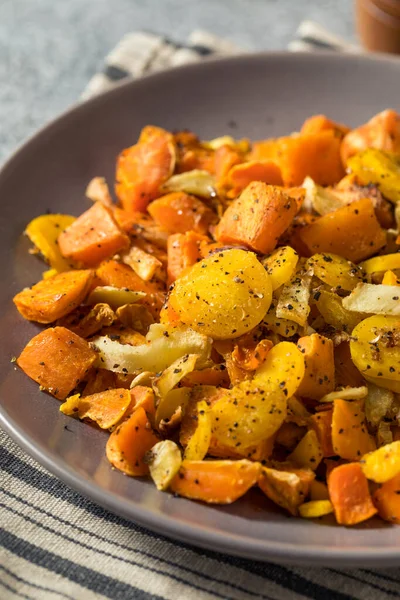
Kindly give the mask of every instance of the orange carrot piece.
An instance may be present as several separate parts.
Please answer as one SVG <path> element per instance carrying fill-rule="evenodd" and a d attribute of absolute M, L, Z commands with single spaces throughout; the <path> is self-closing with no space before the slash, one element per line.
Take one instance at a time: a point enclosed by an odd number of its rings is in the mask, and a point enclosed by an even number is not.
<path fill-rule="evenodd" d="M 334 353 L 335 371 L 336 385 L 344 387 L 348 386 L 353 387 L 359 387 L 365 384 L 364 379 L 352 361 L 350 351 L 350 347 L 348 342 L 343 342 L 334 348 Z"/>
<path fill-rule="evenodd" d="M 88 267 L 97 265 L 101 261 L 110 257 L 119 251 L 129 246 L 129 238 L 121 231 L 114 218 L 112 210 L 99 202 L 95 202 L 93 206 L 81 215 L 64 231 L 60 235 L 58 239 L 59 248 L 62 255 Z"/>
<path fill-rule="evenodd" d="M 390 108 L 376 115 L 369 121 L 358 128 L 354 129 L 347 134 L 343 140 L 341 147 L 341 155 L 344 166 L 351 156 L 368 148 L 374 148 L 386 151 L 395 152 L 400 152 L 400 115 L 395 111 Z"/>
<path fill-rule="evenodd" d="M 363 401 L 347 401 L 337 398 L 334 402 L 332 421 L 332 440 L 334 453 L 347 460 L 359 460 L 365 454 L 375 449 L 375 443 L 372 437 L 368 432 L 363 407 Z"/>
<path fill-rule="evenodd" d="M 144 212 L 149 202 L 158 196 L 160 186 L 172 175 L 175 164 L 175 146 L 172 134 L 160 128 L 152 126 L 147 126 L 142 131 L 137 144 L 122 151 L 117 160 L 116 178 L 117 182 L 115 188 L 116 194 L 125 210 L 129 212 Z"/>
<path fill-rule="evenodd" d="M 230 379 L 224 364 L 207 368 L 200 371 L 193 371 L 187 375 L 185 377 L 182 381 L 182 385 L 186 387 L 193 387 L 197 385 L 207 385 L 228 388 L 230 385 Z"/>
<path fill-rule="evenodd" d="M 86 385 L 82 393 L 82 397 L 88 396 L 102 392 L 116 387 L 115 382 L 116 384 L 116 373 L 107 370 L 99 368 L 100 369 L 93 369 L 88 376 Z"/>
<path fill-rule="evenodd" d="M 350 128 L 345 125 L 336 123 L 324 115 L 314 115 L 304 121 L 300 131 L 301 134 L 316 134 L 328 130 L 332 130 L 336 136 L 341 138 L 349 132 Z"/>
<path fill-rule="evenodd" d="M 141 407 L 144 409 L 147 415 L 150 419 L 154 419 L 155 415 L 155 398 L 153 390 L 151 388 L 144 386 L 135 386 L 134 388 L 130 389 L 131 403 L 128 413 L 132 412 L 136 410 Z"/>
<path fill-rule="evenodd" d="M 262 182 L 253 182 L 245 189 L 237 200 L 233 201 L 222 217 L 215 233 L 218 241 L 227 244 L 244 245 L 257 252 L 266 254 L 274 249 L 280 236 L 288 227 L 292 221 L 297 211 L 296 202 L 281 189 L 273 186 L 269 186 Z"/>
<path fill-rule="evenodd" d="M 165 195 L 149 204 L 148 211 L 156 223 L 170 234 L 181 233 L 185 233 L 188 231 L 194 231 L 200 234 L 206 234 L 211 224 L 215 221 L 216 215 L 206 204 L 194 196 L 181 192 L 176 192 Z"/>
<path fill-rule="evenodd" d="M 315 480 L 315 475 L 313 471 L 309 469 L 285 469 L 283 471 L 271 468 L 263 467 L 261 473 L 258 483 L 259 487 L 268 498 L 295 516 L 298 514 L 298 506 L 304 503 L 309 493 L 311 484 Z"/>
<path fill-rule="evenodd" d="M 248 160 L 253 161 L 271 161 L 276 162 L 278 157 L 279 143 L 279 138 L 269 138 L 271 139 L 261 140 L 253 142 L 251 150 L 248 157 Z"/>
<path fill-rule="evenodd" d="M 65 399 L 68 395 L 80 382 L 84 380 L 96 358 L 96 354 L 86 341 L 64 327 L 47 328 L 31 339 L 21 353 L 17 361 L 18 366 L 32 379 L 38 383 L 45 390 L 60 400 Z"/>
<path fill-rule="evenodd" d="M 174 134 L 174 140 L 176 147 L 177 154 L 176 167 L 176 172 L 180 173 L 196 169 L 205 170 L 211 173 L 214 173 L 215 167 L 214 165 L 215 151 L 211 149 L 201 146 L 199 138 L 192 132 L 187 130 L 183 130 Z"/>
<path fill-rule="evenodd" d="M 217 187 L 223 187 L 226 182 L 226 178 L 229 172 L 234 166 L 239 164 L 242 162 L 242 158 L 238 152 L 227 145 L 223 145 L 215 151 L 214 164 Z"/>
<path fill-rule="evenodd" d="M 380 226 L 375 215 L 371 199 L 364 198 L 319 218 L 312 223 L 300 229 L 296 235 L 302 244 L 307 248 L 309 255 L 322 252 L 328 252 L 337 254 L 353 262 L 357 263 L 375 254 L 386 242 L 386 233 Z"/>
<path fill-rule="evenodd" d="M 155 284 L 151 282 L 146 282 L 139 277 L 130 267 L 115 260 L 109 260 L 101 263 L 96 271 L 96 285 L 101 286 L 111 286 L 136 291 L 141 291 L 147 293 L 153 293 L 159 291 L 159 290 Z"/>
<path fill-rule="evenodd" d="M 323 396 L 335 389 L 334 350 L 333 341 L 318 334 L 311 334 L 313 335 L 303 337 L 298 340 L 297 345 L 304 355 L 305 363 L 305 373 L 297 392 L 298 395 L 318 400 Z"/>
<path fill-rule="evenodd" d="M 392 523 L 400 524 L 400 475 L 395 476 L 395 477 L 381 485 L 381 487 L 374 494 L 373 498 L 379 514 L 381 518 Z"/>
<path fill-rule="evenodd" d="M 260 181 L 269 184 L 279 186 L 283 184 L 280 167 L 275 162 L 269 161 L 250 161 L 234 166 L 229 172 L 227 176 L 227 183 L 233 188 L 229 194 L 230 197 L 234 197 L 246 188 L 251 183 L 254 181 Z"/>
<path fill-rule="evenodd" d="M 82 303 L 89 291 L 93 278 L 93 271 L 89 270 L 76 270 L 59 273 L 50 278 L 40 281 L 31 288 L 27 288 L 18 293 L 13 300 L 19 312 L 25 319 L 45 324 L 51 323 L 58 319 L 64 317 L 71 312 Z"/>
<path fill-rule="evenodd" d="M 374 506 L 369 492 L 368 483 L 359 463 L 349 463 L 334 468 L 329 475 L 328 482 L 329 497 L 333 505 L 336 519 L 339 524 L 348 525 L 354 525 L 370 518 L 376 514 L 377 510 Z"/>
<path fill-rule="evenodd" d="M 335 456 L 335 452 L 333 448 L 332 441 L 332 424 L 333 410 L 324 410 L 312 415 L 310 419 L 311 425 L 315 430 L 317 434 L 318 439 L 321 446 L 322 452 L 324 457 L 330 457 Z"/>
<path fill-rule="evenodd" d="M 185 270 L 194 265 L 201 258 L 200 249 L 200 243 L 208 240 L 208 238 L 193 231 L 190 231 L 184 234 L 179 233 L 171 235 L 168 239 L 167 256 L 168 254 L 168 263 L 167 272 L 169 285 L 172 283 L 185 272 Z"/>
<path fill-rule="evenodd" d="M 210 503 L 223 504 L 230 504 L 246 493 L 258 480 L 261 468 L 259 463 L 249 461 L 244 459 L 235 461 L 224 460 L 216 461 L 194 461 L 184 460 L 178 473 L 172 481 L 170 487 L 171 491 L 185 497 Z"/>
<path fill-rule="evenodd" d="M 283 181 L 285 186 L 296 186 L 301 185 L 305 177 L 310 176 L 318 185 L 331 185 L 336 183 L 345 175 L 340 156 L 340 147 L 341 141 L 332 130 L 325 130 L 318 133 L 278 138 L 278 163 L 280 167 Z"/>
<path fill-rule="evenodd" d="M 116 424 L 123 418 L 127 411 L 131 401 L 131 396 L 129 390 L 121 388 L 117 389 L 111 389 L 103 391 L 88 396 L 80 397 L 78 405 L 78 415 L 80 419 L 88 419 L 95 422 L 103 429 L 108 429 Z"/>
<path fill-rule="evenodd" d="M 145 455 L 159 440 L 152 429 L 145 411 L 143 407 L 138 407 L 133 413 L 116 428 L 109 438 L 106 447 L 106 455 L 111 464 L 117 469 L 131 476 L 139 476 L 146 475 L 149 471 L 148 466 L 145 462 Z"/>

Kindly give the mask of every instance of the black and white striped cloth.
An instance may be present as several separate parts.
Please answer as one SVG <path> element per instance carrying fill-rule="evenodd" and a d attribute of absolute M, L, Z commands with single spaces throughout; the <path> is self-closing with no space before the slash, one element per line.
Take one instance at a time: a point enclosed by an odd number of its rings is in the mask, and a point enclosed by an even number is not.
<path fill-rule="evenodd" d="M 172 542 L 110 513 L 74 492 L 30 458 L 0 430 L 0 600 L 137 600 L 210 600 L 215 599 L 238 600 L 352 600 L 389 600 L 400 596 L 400 574 L 397 570 L 375 571 L 363 569 L 349 570 L 300 568 L 261 563 L 221 555 Z M 240 48 L 205 32 L 194 32 L 185 46 L 149 33 L 138 32 L 127 35 L 106 59 L 104 71 L 92 78 L 82 97 L 87 98 L 110 88 L 124 77 L 135 77 L 171 66 L 200 60 L 207 55 L 227 55 L 240 52 Z M 359 51 L 312 23 L 301 24 L 297 38 L 289 48 L 293 50 L 311 50 L 315 47 L 353 52 Z"/>

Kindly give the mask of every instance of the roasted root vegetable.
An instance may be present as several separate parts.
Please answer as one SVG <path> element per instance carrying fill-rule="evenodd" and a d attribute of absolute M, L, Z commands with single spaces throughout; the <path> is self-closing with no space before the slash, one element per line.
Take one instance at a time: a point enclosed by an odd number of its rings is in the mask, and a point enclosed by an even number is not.
<path fill-rule="evenodd" d="M 400 523 L 400 126 L 399 114 L 389 109 L 354 131 L 322 114 L 307 119 L 297 134 L 259 141 L 237 140 L 227 135 L 204 141 L 188 130 L 172 133 L 156 126 L 144 127 L 137 142 L 121 152 L 117 160 L 115 202 L 103 177 L 93 178 L 85 194 L 94 203 L 78 217 L 49 213 L 32 220 L 24 230 L 34 246 L 29 253 L 41 255 L 48 267 L 39 283 L 21 291 L 13 300 L 22 318 L 51 326 L 32 338 L 15 362 L 43 390 L 63 401 L 60 411 L 98 427 L 108 439 L 106 454 L 112 466 L 130 476 L 150 475 L 159 490 L 218 505 L 232 502 L 257 485 L 270 500 L 295 517 L 316 518 L 332 513 L 340 525 L 356 525 L 377 514 L 389 523 Z"/>
<path fill-rule="evenodd" d="M 376 514 L 377 510 L 374 505 L 371 498 L 366 478 L 359 463 L 348 463 L 337 467 L 332 470 L 328 478 L 328 487 L 330 500 L 333 506 L 337 523 L 345 525 L 354 525 L 364 521 Z"/>
<path fill-rule="evenodd" d="M 84 266 L 95 266 L 105 259 L 110 257 L 119 251 L 129 246 L 129 238 L 120 229 L 115 220 L 111 209 L 99 202 L 97 202 L 79 217 L 68 227 L 62 232 L 58 238 L 58 245 L 62 256 Z"/>
<path fill-rule="evenodd" d="M 264 183 L 255 181 L 247 186 L 238 199 L 231 204 L 222 217 L 218 225 L 216 233 L 217 240 L 225 244 L 243 245 L 254 251 L 266 254 L 272 251 L 276 246 L 279 238 L 290 225 L 297 211 L 297 205 L 294 199 L 284 192 L 281 188 L 268 185 Z"/>
<path fill-rule="evenodd" d="M 147 452 L 159 441 L 156 435 L 153 431 L 145 411 L 143 407 L 139 407 L 124 421 L 113 431 L 108 440 L 106 447 L 106 451 L 107 457 L 111 464 L 128 475 L 138 476 L 147 474 L 149 469 L 146 459 Z"/>
<path fill-rule="evenodd" d="M 44 389 L 59 399 L 63 399 L 88 376 L 89 371 L 96 358 L 96 354 L 90 347 L 86 341 L 64 327 L 56 327 L 44 330 L 31 339 L 21 353 L 17 360 L 18 366 Z"/>
<path fill-rule="evenodd" d="M 170 484 L 171 491 L 185 497 L 210 503 L 225 504 L 230 504 L 246 493 L 258 480 L 261 468 L 260 464 L 243 459 L 234 461 L 194 461 L 184 460 L 177 474 Z"/>
<path fill-rule="evenodd" d="M 91 283 L 93 279 L 93 272 L 89 270 L 82 270 L 78 271 L 68 271 L 43 280 L 36 284 L 31 288 L 26 288 L 16 295 L 13 300 L 19 312 L 25 319 L 44 324 L 49 324 L 65 316 L 76 308 L 83 302 L 89 291 Z"/>

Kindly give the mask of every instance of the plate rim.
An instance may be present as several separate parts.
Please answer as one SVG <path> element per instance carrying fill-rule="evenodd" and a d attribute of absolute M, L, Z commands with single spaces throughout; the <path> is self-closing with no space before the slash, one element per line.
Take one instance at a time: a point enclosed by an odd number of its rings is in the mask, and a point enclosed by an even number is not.
<path fill-rule="evenodd" d="M 70 487 L 106 509 L 128 520 L 166 537 L 186 544 L 229 555 L 239 556 L 243 558 L 297 565 L 329 566 L 333 562 L 335 566 L 356 567 L 398 566 L 400 562 L 400 549 L 391 549 L 371 547 L 356 549 L 343 547 L 339 549 L 295 544 L 249 538 L 241 536 L 239 546 L 235 546 L 234 541 L 238 536 L 231 534 L 206 530 L 193 523 L 181 523 L 164 513 L 155 514 L 144 505 L 120 497 L 102 488 L 97 482 L 88 480 L 59 458 L 50 456 L 44 445 L 37 444 L 7 413 L 0 402 L 0 425 L 15 442 L 42 466 Z M 55 127 L 71 116 L 77 115 L 89 105 L 95 106 L 104 102 L 108 103 L 110 97 L 123 93 L 125 89 L 139 87 L 149 81 L 156 80 L 174 73 L 207 69 L 208 65 L 216 63 L 255 62 L 273 60 L 307 61 L 311 62 L 323 59 L 341 62 L 350 59 L 362 62 L 393 64 L 400 70 L 400 58 L 392 55 L 372 53 L 366 55 L 355 53 L 350 54 L 328 51 L 301 52 L 277 51 L 269 52 L 246 53 L 227 57 L 210 57 L 199 62 L 183 65 L 155 73 L 149 74 L 137 79 L 118 82 L 113 88 L 81 102 L 77 102 L 41 127 L 19 144 L 16 148 L 0 167 L 0 178 L 13 165 L 14 161 L 47 131 Z"/>

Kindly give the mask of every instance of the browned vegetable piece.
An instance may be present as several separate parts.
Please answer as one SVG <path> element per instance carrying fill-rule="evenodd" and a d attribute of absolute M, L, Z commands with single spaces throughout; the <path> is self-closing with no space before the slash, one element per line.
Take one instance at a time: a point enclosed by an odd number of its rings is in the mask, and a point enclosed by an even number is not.
<path fill-rule="evenodd" d="M 386 242 L 386 233 L 380 226 L 375 215 L 373 205 L 370 199 L 365 198 L 360 200 L 321 217 L 312 223 L 298 230 L 296 237 L 307 250 L 310 255 L 321 252 L 328 252 L 337 254 L 355 263 L 359 262 L 371 256 L 384 246 Z"/>
<path fill-rule="evenodd" d="M 313 334 L 299 339 L 297 345 L 304 355 L 305 363 L 305 374 L 297 392 L 298 395 L 318 400 L 323 396 L 335 389 L 335 384 L 334 349 L 332 340 L 318 334 Z"/>
<path fill-rule="evenodd" d="M 116 428 L 109 438 L 106 447 L 106 455 L 111 464 L 116 468 L 131 476 L 139 476 L 147 474 L 149 471 L 148 466 L 144 460 L 146 454 L 159 440 L 152 429 L 144 408 L 140 406 L 124 421 Z"/>
<path fill-rule="evenodd" d="M 289 196 L 280 188 L 255 181 L 247 186 L 238 199 L 231 204 L 222 217 L 216 229 L 216 236 L 218 241 L 224 244 L 243 245 L 257 252 L 266 254 L 271 252 L 275 247 L 280 236 L 290 225 L 297 211 L 297 205 L 295 200 Z"/>
<path fill-rule="evenodd" d="M 363 400 L 359 401 L 348 401 L 337 398 L 334 402 L 332 421 L 332 440 L 334 453 L 347 460 L 359 460 L 365 454 L 375 449 L 375 444 L 372 437 L 368 432 L 363 407 Z"/>
<path fill-rule="evenodd" d="M 124 209 L 129 212 L 144 212 L 149 202 L 158 196 L 160 186 L 172 175 L 175 163 L 175 146 L 172 134 L 158 127 L 152 126 L 145 126 L 142 131 L 137 144 L 122 151 L 118 158 L 116 173 L 116 184 L 115 191 Z"/>
<path fill-rule="evenodd" d="M 200 245 L 203 242 L 209 242 L 208 238 L 193 231 L 189 231 L 184 234 L 180 233 L 169 236 L 167 249 L 168 259 L 168 266 L 167 270 L 168 276 L 168 284 L 172 283 L 183 274 L 187 269 L 195 264 L 201 258 Z"/>
<path fill-rule="evenodd" d="M 400 474 L 385 482 L 374 494 L 373 499 L 381 518 L 392 523 L 400 524 Z"/>
<path fill-rule="evenodd" d="M 374 506 L 369 492 L 368 483 L 359 463 L 349 463 L 337 467 L 332 470 L 328 478 L 328 484 L 329 496 L 333 506 L 337 523 L 345 525 L 354 525 L 368 519 L 376 514 L 377 510 Z"/>
<path fill-rule="evenodd" d="M 234 461 L 225 460 L 215 461 L 192 461 L 184 460 L 178 473 L 172 481 L 170 487 L 171 491 L 185 497 L 210 503 L 223 504 L 230 504 L 246 493 L 250 488 L 257 483 L 260 473 L 261 467 L 259 463 L 251 462 L 245 459 Z"/>
<path fill-rule="evenodd" d="M 307 469 L 300 469 L 280 470 L 272 468 L 263 467 L 258 481 L 258 485 L 268 498 L 295 516 L 298 514 L 298 507 L 304 502 L 308 495 L 310 490 L 310 486 L 315 477 L 314 471 Z"/>
<path fill-rule="evenodd" d="M 110 257 L 119 251 L 129 246 L 129 238 L 121 231 L 114 218 L 112 210 L 100 202 L 96 202 L 93 206 L 81 215 L 64 231 L 60 235 L 58 239 L 58 244 L 62 255 L 67 258 L 70 258 L 78 263 L 88 267 L 97 265 L 103 260 Z"/>
<path fill-rule="evenodd" d="M 364 380 L 361 374 L 355 366 L 351 358 L 349 343 L 350 342 L 344 341 L 334 348 L 334 353 L 335 371 L 336 381 L 336 385 L 344 387 L 348 386 L 353 387 L 358 387 L 364 385 Z"/>
<path fill-rule="evenodd" d="M 335 455 L 335 452 L 332 445 L 332 424 L 333 410 L 327 410 L 325 411 L 321 411 L 311 416 L 310 420 L 311 422 L 311 426 L 315 429 L 321 448 L 324 457 L 331 457 Z"/>
<path fill-rule="evenodd" d="M 93 279 L 93 272 L 89 270 L 82 270 L 78 271 L 69 271 L 58 274 L 48 279 L 44 279 L 31 288 L 26 288 L 16 295 L 13 300 L 19 312 L 25 319 L 34 321 L 45 324 L 51 323 L 65 316 L 79 306 L 88 293 Z"/>
<path fill-rule="evenodd" d="M 109 326 L 114 322 L 116 315 L 109 305 L 104 303 L 99 303 L 91 307 L 80 307 L 65 317 L 57 321 L 57 325 L 66 327 L 81 337 L 87 338 L 92 336 L 103 328 Z"/>
<path fill-rule="evenodd" d="M 124 416 L 131 402 L 131 397 L 128 389 L 118 388 L 120 389 L 111 389 L 99 392 L 92 395 L 77 398 L 76 405 L 73 410 L 80 419 L 87 419 L 96 423 L 101 429 L 109 429 L 118 423 Z M 71 414 L 64 408 L 68 404 L 68 400 L 60 407 L 60 411 L 66 414 Z"/>
<path fill-rule="evenodd" d="M 334 132 L 337 137 L 342 137 L 347 134 L 351 130 L 346 125 L 340 124 L 333 121 L 324 115 L 320 114 L 321 115 L 315 115 L 305 120 L 301 128 L 301 134 L 314 134 L 322 132 L 322 131 L 331 130 Z"/>
<path fill-rule="evenodd" d="M 82 393 L 82 397 L 88 396 L 102 392 L 112 389 L 116 387 L 116 374 L 108 370 L 99 368 L 91 370 L 87 379 L 87 382 L 84 389 Z"/>
<path fill-rule="evenodd" d="M 153 201 L 148 207 L 148 211 L 156 223 L 171 234 L 178 233 L 184 233 L 188 231 L 194 231 L 201 234 L 206 234 L 211 224 L 215 221 L 216 215 L 206 204 L 194 196 L 183 192 L 173 192 Z"/>
<path fill-rule="evenodd" d="M 343 140 L 341 147 L 341 155 L 343 163 L 345 165 L 349 157 L 368 148 L 374 148 L 387 151 L 396 152 L 400 152 L 400 115 L 395 111 L 390 108 L 376 115 L 369 121 L 365 124 L 349 132 Z"/>
<path fill-rule="evenodd" d="M 30 378 L 39 383 L 42 388 L 60 400 L 65 399 L 68 395 L 80 382 L 84 380 L 96 358 L 96 352 L 90 348 L 87 342 L 72 332 L 62 327 L 47 328 L 31 339 L 22 352 L 17 360 L 17 364 Z"/>

